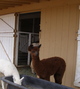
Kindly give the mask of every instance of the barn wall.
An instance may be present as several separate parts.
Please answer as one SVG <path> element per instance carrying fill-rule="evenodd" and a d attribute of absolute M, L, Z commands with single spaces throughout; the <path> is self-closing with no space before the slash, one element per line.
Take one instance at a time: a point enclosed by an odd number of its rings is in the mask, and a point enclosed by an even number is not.
<path fill-rule="evenodd" d="M 42 9 L 48 7 L 48 8 L 54 6 L 60 6 L 65 5 L 63 6 L 74 5 L 80 5 L 80 0 L 73 0 L 75 1 L 71 0 L 49 0 L 45 1 L 43 0 L 39 0 L 42 1 L 38 3 L 34 3 L 27 5 L 25 4 L 21 6 L 17 6 L 5 9 L 0 10 L 0 15 L 11 13 L 18 13 L 16 12 L 20 13 L 18 12 L 22 13 L 26 12 L 24 13 L 28 12 L 37 11 Z"/>
<path fill-rule="evenodd" d="M 78 29 L 78 13 L 79 9 L 78 11 L 78 6 L 70 5 L 72 6 L 64 6 L 54 7 L 50 8 L 42 9 L 41 20 L 41 31 L 40 42 L 42 45 L 40 53 L 41 56 L 39 57 L 44 58 L 55 56 L 63 57 L 66 62 L 66 70 L 63 81 L 63 84 L 68 86 L 73 87 L 74 78 L 75 74 L 76 57 L 76 55 L 77 49 L 76 51 L 77 46 L 77 42 L 76 37 L 77 39 L 77 33 L 76 33 Z M 52 79 L 51 77 L 51 81 L 53 81 Z"/>
<path fill-rule="evenodd" d="M 75 76 L 76 59 L 77 45 L 77 39 L 76 41 L 78 28 L 79 23 L 78 22 L 79 18 L 78 14 L 79 16 L 79 11 L 78 7 L 80 3 L 80 1 L 78 0 L 50 0 L 52 1 L 43 2 L 34 4 L 19 6 L 21 7 L 7 8 L 9 9 L 0 10 L 0 15 L 9 13 L 20 12 L 20 13 L 24 12 L 28 13 L 27 12 L 37 11 L 41 11 L 41 25 L 40 23 L 41 29 L 40 38 L 40 42 L 42 45 L 40 52 L 40 59 L 45 58 L 53 56 L 58 56 L 64 58 L 64 59 L 66 62 L 66 70 L 63 80 L 63 85 L 64 85 L 68 86 L 73 87 L 76 89 L 79 89 L 73 86 L 73 84 Z M 52 81 L 53 81 L 52 77 L 51 80 Z"/>

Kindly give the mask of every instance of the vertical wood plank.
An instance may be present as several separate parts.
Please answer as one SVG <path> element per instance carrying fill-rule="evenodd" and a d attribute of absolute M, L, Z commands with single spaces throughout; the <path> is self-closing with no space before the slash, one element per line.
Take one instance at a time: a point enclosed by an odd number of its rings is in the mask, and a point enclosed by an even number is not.
<path fill-rule="evenodd" d="M 40 54 L 41 60 L 44 56 L 44 43 L 45 45 L 44 41 L 44 37 L 45 33 L 44 35 L 45 31 L 44 28 L 45 30 L 45 10 L 47 9 L 42 9 L 41 12 L 41 17 L 40 30 L 41 28 L 40 37 L 40 42 L 42 45 L 40 50 Z"/>
<path fill-rule="evenodd" d="M 58 7 L 57 10 L 57 17 L 56 21 L 57 19 L 56 24 L 56 36 L 55 41 L 56 39 L 55 44 L 55 56 L 61 56 L 61 46 L 62 34 L 61 36 L 62 32 L 62 28 L 63 18 L 63 7 Z"/>
<path fill-rule="evenodd" d="M 56 27 L 57 19 L 57 8 L 52 8 L 51 19 L 51 30 L 50 37 L 51 37 L 49 41 L 50 41 L 50 56 L 55 56 L 55 52 L 56 48 L 55 49 L 56 43 L 55 45 L 56 39 L 56 33 L 57 25 Z"/>
<path fill-rule="evenodd" d="M 68 85 L 69 86 L 72 85 L 73 83 L 71 82 L 73 78 L 72 78 L 72 74 L 73 74 L 73 68 L 72 69 L 73 65 L 71 61 L 73 61 L 74 60 L 74 56 L 75 54 L 74 54 L 74 49 L 75 49 L 75 34 L 76 34 L 76 25 L 75 24 L 76 24 L 76 10 L 74 6 L 70 6 L 69 8 L 71 9 L 69 10 L 69 35 L 68 36 L 67 60 L 66 63 L 67 63 L 67 68 L 66 68 L 66 85 Z M 68 78 L 70 78 L 68 79 Z M 70 81 L 69 80 L 70 79 Z M 68 78 L 67 78 L 68 77 Z"/>
<path fill-rule="evenodd" d="M 62 33 L 62 37 L 61 50 L 61 57 L 64 58 L 65 62 L 67 59 L 67 53 L 68 39 L 68 35 L 69 29 L 68 28 L 69 24 L 68 20 L 69 22 L 69 8 L 70 7 L 67 6 L 63 7 L 63 20 Z M 63 79 L 63 84 L 65 84 L 66 72 Z"/>

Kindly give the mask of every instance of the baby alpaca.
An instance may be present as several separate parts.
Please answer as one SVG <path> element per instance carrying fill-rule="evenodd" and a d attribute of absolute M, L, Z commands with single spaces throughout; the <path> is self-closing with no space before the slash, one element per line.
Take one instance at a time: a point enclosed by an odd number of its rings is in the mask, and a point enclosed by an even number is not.
<path fill-rule="evenodd" d="M 4 59 L 0 59 L 0 72 L 4 74 L 6 76 L 13 76 L 13 82 L 17 84 L 21 85 L 21 83 L 24 77 L 23 76 L 20 80 L 20 77 L 18 71 L 14 65 L 14 64 L 9 61 L 9 60 Z"/>
<path fill-rule="evenodd" d="M 53 57 L 41 60 L 40 61 L 39 54 L 39 49 L 41 45 L 33 47 L 35 46 L 31 45 L 28 47 L 28 52 L 29 50 L 32 58 L 32 60 L 33 66 L 36 73 L 41 79 L 44 79 L 50 81 L 50 76 L 53 75 L 54 75 L 55 82 L 61 84 L 62 83 L 62 79 L 66 68 L 66 64 L 64 60 L 62 58 L 58 57 Z"/>

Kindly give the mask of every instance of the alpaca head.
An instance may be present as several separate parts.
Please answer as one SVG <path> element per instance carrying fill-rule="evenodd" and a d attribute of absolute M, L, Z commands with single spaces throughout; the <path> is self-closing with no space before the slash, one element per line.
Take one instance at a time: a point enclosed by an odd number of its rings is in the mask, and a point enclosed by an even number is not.
<path fill-rule="evenodd" d="M 32 56 L 38 56 L 39 54 L 39 48 L 41 47 L 41 43 L 39 46 L 35 46 L 31 45 L 28 47 L 28 52 L 29 50 Z"/>
<path fill-rule="evenodd" d="M 20 80 L 20 78 L 15 78 L 13 77 L 14 84 L 15 83 L 21 85 L 21 83 L 24 78 L 23 76 Z"/>

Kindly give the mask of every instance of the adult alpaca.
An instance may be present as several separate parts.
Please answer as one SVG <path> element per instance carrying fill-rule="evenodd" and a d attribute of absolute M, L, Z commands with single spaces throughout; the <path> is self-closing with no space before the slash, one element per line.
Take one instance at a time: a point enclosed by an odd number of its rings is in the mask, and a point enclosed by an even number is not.
<path fill-rule="evenodd" d="M 41 45 L 33 47 L 35 46 L 31 45 L 28 47 L 28 52 L 29 50 L 32 58 L 32 60 L 33 66 L 36 73 L 39 77 L 39 78 L 44 79 L 50 81 L 50 76 L 53 75 L 54 75 L 55 82 L 59 84 L 63 83 L 62 82 L 62 79 L 66 68 L 66 64 L 64 60 L 62 58 L 58 57 L 53 57 L 41 60 L 40 61 L 39 54 L 39 49 Z"/>

